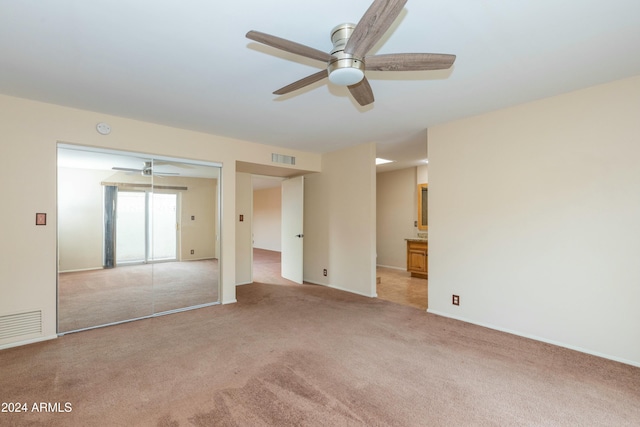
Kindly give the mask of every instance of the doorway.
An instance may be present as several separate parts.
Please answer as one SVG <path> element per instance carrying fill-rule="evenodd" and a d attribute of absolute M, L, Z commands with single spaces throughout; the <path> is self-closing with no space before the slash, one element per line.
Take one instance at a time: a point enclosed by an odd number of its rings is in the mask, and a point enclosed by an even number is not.
<path fill-rule="evenodd" d="M 251 194 L 252 228 L 251 232 L 253 261 L 252 263 L 253 281 L 273 281 L 276 276 L 279 281 L 303 284 L 303 262 L 304 238 L 303 227 L 304 205 L 304 178 L 300 176 L 291 178 L 251 175 Z"/>

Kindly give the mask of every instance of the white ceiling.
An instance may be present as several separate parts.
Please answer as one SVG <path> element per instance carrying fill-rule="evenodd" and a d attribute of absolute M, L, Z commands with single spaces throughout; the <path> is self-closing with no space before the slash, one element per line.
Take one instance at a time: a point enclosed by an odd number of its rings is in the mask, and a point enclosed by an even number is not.
<path fill-rule="evenodd" d="M 92 149 L 88 147 L 79 147 L 72 145 L 60 144 L 57 151 L 57 167 L 103 170 L 115 170 L 112 168 L 124 168 L 141 170 L 146 167 L 145 163 L 151 161 L 154 174 L 160 175 L 165 174 L 196 178 L 219 178 L 219 169 L 216 165 L 204 162 L 192 162 L 187 163 L 169 158 L 159 157 L 152 159 L 147 156 L 130 153 L 124 153 L 101 149 Z"/>
<path fill-rule="evenodd" d="M 366 142 L 376 142 L 381 156 L 403 161 L 394 166 L 420 162 L 426 157 L 426 128 L 440 123 L 586 87 L 640 74 L 640 0 L 457 0 L 409 0 L 401 14 L 371 53 L 433 52 L 457 54 L 457 60 L 451 70 L 414 72 L 366 72 L 377 101 L 366 107 L 357 106 L 345 88 L 334 86 L 326 80 L 285 96 L 271 95 L 274 90 L 320 70 L 325 65 L 246 40 L 248 30 L 258 30 L 328 52 L 331 47 L 328 31 L 341 22 L 358 22 L 372 0 L 328 0 L 310 3 L 297 0 L 174 1 L 130 0 L 0 0 L 0 93 L 272 145 L 324 153 Z"/>

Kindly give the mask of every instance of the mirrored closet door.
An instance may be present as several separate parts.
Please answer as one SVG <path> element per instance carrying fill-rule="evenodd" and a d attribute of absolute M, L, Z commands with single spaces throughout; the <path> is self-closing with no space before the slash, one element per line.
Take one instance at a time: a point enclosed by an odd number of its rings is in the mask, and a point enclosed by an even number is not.
<path fill-rule="evenodd" d="M 65 333 L 219 303 L 219 185 L 220 169 L 217 165 L 109 151 L 103 151 L 61 143 L 58 148 L 58 333 Z"/>

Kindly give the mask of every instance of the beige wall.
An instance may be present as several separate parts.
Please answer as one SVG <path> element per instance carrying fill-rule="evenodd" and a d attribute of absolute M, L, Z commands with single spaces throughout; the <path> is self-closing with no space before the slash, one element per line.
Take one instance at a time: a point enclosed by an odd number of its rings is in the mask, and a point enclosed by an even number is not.
<path fill-rule="evenodd" d="M 416 168 L 417 172 L 417 180 L 416 184 L 419 184 L 428 183 L 428 166 L 426 165 L 422 165 L 424 166 L 419 166 Z"/>
<path fill-rule="evenodd" d="M 322 155 L 322 173 L 307 175 L 305 179 L 304 232 L 304 281 L 321 284 L 368 296 L 375 296 L 376 197 L 375 143 L 368 143 Z M 326 268 L 329 276 L 324 277 L 321 272 Z"/>
<path fill-rule="evenodd" d="M 100 183 L 114 173 L 110 171 L 104 171 L 81 169 L 59 168 L 58 173 L 58 255 L 60 272 L 84 270 L 102 268 L 103 262 L 103 216 L 104 212 L 103 191 Z"/>
<path fill-rule="evenodd" d="M 236 231 L 236 284 L 247 284 L 252 282 L 252 265 L 253 261 L 252 246 L 252 188 L 251 175 L 247 173 L 236 173 L 236 213 L 235 217 Z M 240 221 L 240 215 L 243 215 L 243 221 Z"/>
<path fill-rule="evenodd" d="M 179 259 L 183 261 L 188 260 L 219 258 L 218 249 L 216 243 L 219 237 L 216 228 L 218 207 L 217 202 L 218 180 L 209 178 L 172 177 L 162 181 L 166 185 L 184 186 L 188 189 L 180 192 L 180 202 L 181 214 L 179 218 L 180 224 L 179 240 L 180 248 Z M 191 216 L 195 216 L 195 220 L 191 220 Z M 193 249 L 195 254 L 190 254 Z"/>
<path fill-rule="evenodd" d="M 640 76 L 434 127 L 429 129 L 429 252 L 429 311 L 557 344 L 640 366 L 640 263 L 640 166 Z M 451 305 L 451 294 L 460 295 L 460 306 Z"/>
<path fill-rule="evenodd" d="M 5 186 L 0 220 L 2 225 L 2 240 L 0 247 L 0 315 L 14 314 L 32 310 L 42 310 L 43 329 L 41 334 L 0 339 L 0 346 L 56 337 L 56 274 L 57 266 L 56 169 L 56 143 L 61 142 L 180 158 L 222 163 L 222 214 L 221 247 L 222 303 L 235 302 L 236 269 L 235 210 L 236 185 L 235 166 L 237 160 L 271 166 L 271 153 L 275 151 L 296 157 L 296 169 L 319 171 L 321 167 L 321 155 L 279 148 L 101 114 L 0 95 L 0 148 L 0 179 L 5 183 L 14 183 L 16 175 L 22 177 L 18 185 Z M 111 124 L 112 132 L 107 136 L 98 134 L 95 129 L 96 124 L 103 121 Z M 34 226 L 36 212 L 47 212 L 48 226 Z"/>
<path fill-rule="evenodd" d="M 376 177 L 377 181 L 377 265 L 380 266 L 396 268 L 406 270 L 406 239 L 416 236 L 417 228 L 413 225 L 417 218 L 417 191 L 416 176 L 417 168 L 413 167 L 388 172 L 378 173 Z"/>
<path fill-rule="evenodd" d="M 281 252 L 281 218 L 282 188 L 279 186 L 277 187 L 255 190 L 253 193 L 253 246 L 257 248 Z"/>

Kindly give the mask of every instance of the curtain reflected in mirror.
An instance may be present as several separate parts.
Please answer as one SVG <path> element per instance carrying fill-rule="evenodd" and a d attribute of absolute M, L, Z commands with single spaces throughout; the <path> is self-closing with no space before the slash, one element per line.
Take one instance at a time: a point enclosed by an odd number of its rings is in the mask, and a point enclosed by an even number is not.
<path fill-rule="evenodd" d="M 99 152 L 65 144 L 58 147 L 58 332 L 62 333 L 122 322 L 217 303 L 219 299 L 219 166 L 191 163 L 187 161 L 158 159 L 112 152 Z"/>

